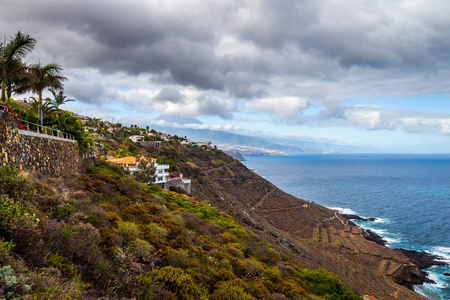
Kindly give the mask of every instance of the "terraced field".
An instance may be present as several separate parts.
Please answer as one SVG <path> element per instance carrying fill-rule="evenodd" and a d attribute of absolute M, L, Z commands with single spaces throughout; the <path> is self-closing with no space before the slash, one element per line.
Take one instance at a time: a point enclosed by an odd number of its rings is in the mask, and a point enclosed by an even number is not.
<path fill-rule="evenodd" d="M 417 266 L 410 263 L 407 257 L 400 252 L 377 244 L 364 238 L 364 232 L 360 227 L 353 225 L 334 211 L 314 203 L 294 197 L 280 190 L 239 163 L 229 163 L 223 166 L 206 171 L 201 178 L 194 180 L 193 191 L 200 199 L 211 202 L 212 205 L 230 214 L 244 226 L 275 246 L 286 255 L 308 268 L 323 268 L 340 275 L 342 282 L 358 294 L 374 296 L 378 299 L 425 299 L 403 286 L 396 284 L 393 279 L 418 270 Z M 211 191 L 215 193 L 206 193 Z"/>

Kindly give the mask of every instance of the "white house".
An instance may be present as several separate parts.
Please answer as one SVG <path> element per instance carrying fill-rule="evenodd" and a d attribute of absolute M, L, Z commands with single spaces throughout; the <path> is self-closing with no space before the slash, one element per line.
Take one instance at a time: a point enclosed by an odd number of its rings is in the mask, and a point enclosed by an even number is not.
<path fill-rule="evenodd" d="M 142 141 L 144 141 L 144 136 L 136 135 L 132 135 L 128 138 L 133 142 L 136 143 Z"/>
<path fill-rule="evenodd" d="M 149 159 L 156 169 L 155 172 L 155 183 L 163 187 L 166 182 L 168 178 L 169 174 L 168 170 L 170 166 L 166 164 L 158 164 L 154 158 L 149 158 Z M 138 164 L 139 166 L 139 161 L 137 161 L 136 157 L 124 157 L 120 158 L 112 158 L 107 160 L 107 161 L 121 165 L 131 173 L 131 174 L 135 172 L 139 171 Z M 142 157 L 140 158 L 144 160 L 149 160 L 143 157 Z"/>
<path fill-rule="evenodd" d="M 169 171 L 170 166 L 167 164 L 158 164 L 155 158 L 148 158 L 141 157 L 142 160 L 150 160 L 155 167 L 155 183 L 164 189 L 168 189 L 173 186 L 182 188 L 190 194 L 191 188 L 191 179 L 185 179 L 181 173 L 176 173 L 170 174 Z M 139 161 L 137 161 L 136 157 L 125 157 L 121 158 L 111 158 L 106 161 L 118 164 L 122 166 L 132 174 L 133 173 L 139 171 Z"/>
<path fill-rule="evenodd" d="M 155 161 L 156 167 L 155 175 L 156 177 L 154 182 L 162 187 L 164 187 L 164 185 L 167 181 L 169 174 L 168 170 L 170 166 L 166 164 L 159 165 Z"/>

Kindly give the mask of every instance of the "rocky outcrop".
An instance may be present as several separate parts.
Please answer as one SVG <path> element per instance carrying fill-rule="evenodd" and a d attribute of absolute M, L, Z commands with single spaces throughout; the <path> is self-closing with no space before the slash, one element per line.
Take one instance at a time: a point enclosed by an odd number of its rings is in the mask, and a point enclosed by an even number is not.
<path fill-rule="evenodd" d="M 401 249 L 396 249 L 400 251 L 411 260 L 421 269 L 427 269 L 433 266 L 446 266 L 448 265 L 444 260 L 443 262 L 443 258 L 433 254 L 426 252 L 414 251 L 416 250 L 403 249 L 399 248 Z"/>
<path fill-rule="evenodd" d="M 235 159 L 241 161 L 246 161 L 246 160 L 239 151 L 235 150 L 237 151 L 232 150 L 228 150 L 223 152 Z"/>

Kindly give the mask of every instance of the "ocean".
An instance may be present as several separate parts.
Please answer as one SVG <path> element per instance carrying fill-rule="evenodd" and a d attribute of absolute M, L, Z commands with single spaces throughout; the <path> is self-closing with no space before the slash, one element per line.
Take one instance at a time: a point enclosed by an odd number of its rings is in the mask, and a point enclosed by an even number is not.
<path fill-rule="evenodd" d="M 450 264 L 450 155 L 386 154 L 343 154 L 311 155 L 273 157 L 267 156 L 249 156 L 244 164 L 255 172 L 286 192 L 303 199 L 349 214 L 354 214 L 364 217 L 375 217 L 376 221 L 372 222 L 356 221 L 361 227 L 372 230 L 387 240 L 387 246 L 393 248 L 403 248 L 429 252 L 440 256 Z M 416 291 L 429 299 L 450 299 L 450 277 L 443 276 L 450 268 L 440 266 L 425 270 L 436 284 L 426 284 L 414 287 Z"/>

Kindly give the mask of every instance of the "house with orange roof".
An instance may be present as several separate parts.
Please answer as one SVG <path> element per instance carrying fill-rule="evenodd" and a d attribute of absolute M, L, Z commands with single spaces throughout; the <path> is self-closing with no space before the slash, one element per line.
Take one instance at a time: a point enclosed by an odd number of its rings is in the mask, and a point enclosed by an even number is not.
<path fill-rule="evenodd" d="M 121 158 L 113 158 L 106 160 L 109 162 L 118 164 L 122 166 L 132 174 L 133 173 L 139 171 L 138 167 L 140 160 L 149 161 L 155 166 L 155 176 L 156 174 L 155 183 L 164 188 L 164 185 L 167 181 L 169 174 L 168 170 L 170 166 L 166 164 L 158 164 L 155 158 L 149 158 L 141 157 L 139 162 L 136 157 L 123 157 Z"/>

